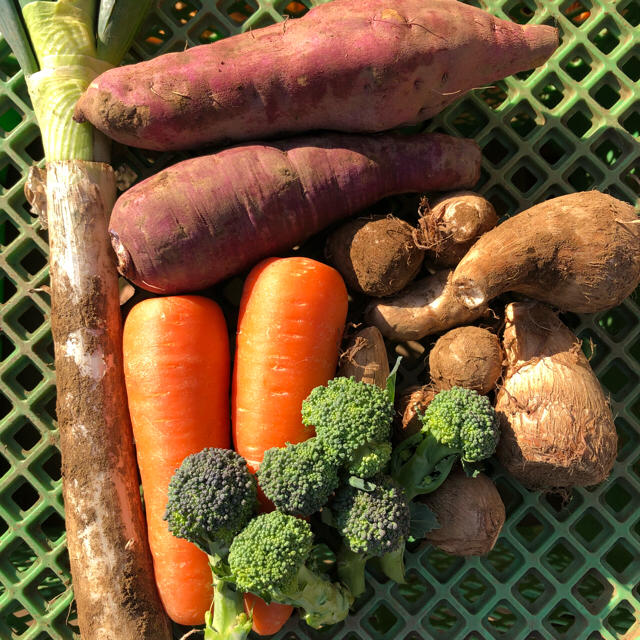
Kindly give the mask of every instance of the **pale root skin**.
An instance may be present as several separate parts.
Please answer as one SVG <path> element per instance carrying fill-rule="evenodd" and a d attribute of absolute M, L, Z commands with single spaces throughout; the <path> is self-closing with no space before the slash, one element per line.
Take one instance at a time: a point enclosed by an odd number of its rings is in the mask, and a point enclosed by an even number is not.
<path fill-rule="evenodd" d="M 393 341 L 418 340 L 424 337 L 453 327 L 472 322 L 485 313 L 486 307 L 468 309 L 460 302 L 454 298 L 450 283 L 452 270 L 443 270 L 415 282 L 395 296 L 370 303 L 365 312 L 366 321 L 377 327 L 386 338 Z"/>
<path fill-rule="evenodd" d="M 502 373 L 503 354 L 498 337 L 486 329 L 473 326 L 453 328 L 438 339 L 429 354 L 429 368 L 431 379 L 438 390 L 450 389 L 455 386 L 473 389 L 484 395 L 494 389 Z"/>
<path fill-rule="evenodd" d="M 492 204 L 480 195 L 467 191 L 459 191 L 428 202 L 425 197 L 421 203 L 419 224 L 415 234 L 416 244 L 426 251 L 425 258 L 429 263 L 443 268 L 456 266 L 479 237 L 486 232 L 495 227 L 498 222 L 498 217 Z"/>
<path fill-rule="evenodd" d="M 603 310 L 616 306 L 632 293 L 640 281 L 640 224 L 632 206 L 611 196 L 596 191 L 575 193 L 548 200 L 510 218 L 479 238 L 454 270 L 452 286 L 456 297 L 464 306 L 473 309 L 508 291 L 518 292 L 566 311 L 589 313 Z"/>
<path fill-rule="evenodd" d="M 538 489 L 595 485 L 608 477 L 615 460 L 617 449 L 617 434 L 610 407 L 598 381 L 581 349 L 580 341 L 558 318 L 550 308 L 538 302 L 512 303 L 507 306 L 503 346 L 508 361 L 504 383 L 497 396 L 496 409 L 501 422 L 501 434 L 496 455 L 503 466 L 527 488 Z"/>
<path fill-rule="evenodd" d="M 110 230 L 121 273 L 136 285 L 157 293 L 180 293 L 199 290 L 250 267 L 261 259 L 287 250 L 334 222 L 364 209 L 388 195 L 431 190 L 440 191 L 474 184 L 480 175 L 480 151 L 475 142 L 439 134 L 400 135 L 386 134 L 371 136 L 333 134 L 298 138 L 270 144 L 241 145 L 210 155 L 189 159 L 163 170 L 128 190 L 116 202 L 110 222 Z"/>
<path fill-rule="evenodd" d="M 241 34 L 215 43 L 157 57 L 149 61 L 110 70 L 93 81 L 76 107 L 76 120 L 87 120 L 112 138 L 127 145 L 159 150 L 189 148 L 324 129 L 351 132 L 376 132 L 426 120 L 471 89 L 543 64 L 558 46 L 558 30 L 548 26 L 515 24 L 454 0 L 358 0 L 335 0 L 310 10 L 304 17 Z"/>

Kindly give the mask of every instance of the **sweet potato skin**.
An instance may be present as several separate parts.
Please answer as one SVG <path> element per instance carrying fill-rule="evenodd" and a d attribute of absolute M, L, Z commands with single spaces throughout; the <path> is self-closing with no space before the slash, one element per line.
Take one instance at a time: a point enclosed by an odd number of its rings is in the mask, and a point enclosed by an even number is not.
<path fill-rule="evenodd" d="M 79 121 L 86 119 L 112 138 L 127 145 L 159 150 L 192 148 L 325 129 L 348 132 L 376 132 L 428 119 L 466 92 L 512 74 L 541 65 L 557 47 L 557 30 L 549 26 L 516 24 L 496 18 L 479 9 L 451 0 L 334 0 L 310 10 L 304 17 L 136 64 L 112 69 L 98 77 L 80 99 L 75 114 Z"/>
<path fill-rule="evenodd" d="M 290 139 L 282 142 L 236 146 L 211 155 L 189 159 L 163 170 L 128 190 L 117 201 L 111 216 L 110 230 L 121 273 L 142 288 L 159 293 L 172 293 L 199 290 L 246 269 L 264 257 L 278 255 L 335 221 L 357 212 L 391 194 L 434 190 L 439 191 L 475 183 L 479 177 L 480 151 L 475 142 L 439 134 L 361 136 L 335 134 Z"/>

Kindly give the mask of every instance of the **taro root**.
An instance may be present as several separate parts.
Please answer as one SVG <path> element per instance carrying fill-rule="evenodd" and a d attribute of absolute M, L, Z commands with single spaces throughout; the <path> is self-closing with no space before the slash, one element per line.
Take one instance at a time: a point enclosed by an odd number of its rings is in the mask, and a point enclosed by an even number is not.
<path fill-rule="evenodd" d="M 482 306 L 472 309 L 465 307 L 454 295 L 451 285 L 452 270 L 443 270 L 414 282 L 395 296 L 383 300 L 371 302 L 365 311 L 365 317 L 369 323 L 379 328 L 384 337 L 394 341 L 418 340 L 428 335 L 440 332 L 453 327 L 470 323 L 478 318 L 486 312 L 486 308 Z"/>
<path fill-rule="evenodd" d="M 430 385 L 423 386 L 414 386 L 407 389 L 398 399 L 396 417 L 394 421 L 394 438 L 396 442 L 400 442 L 419 432 L 422 428 L 422 424 L 419 418 L 419 414 L 423 414 L 428 406 L 438 392 Z"/>
<path fill-rule="evenodd" d="M 342 275 L 350 289 L 374 297 L 382 297 L 392 295 L 403 289 L 407 284 L 417 276 L 423 261 L 424 252 L 416 246 L 413 237 L 415 229 L 409 223 L 392 216 L 375 216 L 350 220 L 340 227 L 329 236 L 325 250 L 326 257 Z"/>
<path fill-rule="evenodd" d="M 503 346 L 507 361 L 504 383 L 497 396 L 496 408 L 501 424 L 501 435 L 496 454 L 502 465 L 525 486 L 531 489 L 551 490 L 556 488 L 595 485 L 608 477 L 615 460 L 617 448 L 617 436 L 611 409 L 598 381 L 581 349 L 581 343 L 549 307 L 535 302 L 524 302 L 507 305 Z"/>
<path fill-rule="evenodd" d="M 337 375 L 345 377 L 353 377 L 358 381 L 376 385 L 382 388 L 386 387 L 386 381 L 390 372 L 385 343 L 380 331 L 374 327 L 367 327 L 358 331 L 348 340 L 340 357 Z"/>
<path fill-rule="evenodd" d="M 452 288 L 457 299 L 469 309 L 481 307 L 495 297 L 507 291 L 517 292 L 565 311 L 588 313 L 615 307 L 640 284 L 640 222 L 631 205 L 603 193 L 592 191 L 569 194 L 543 202 L 508 219 L 479 238 L 457 266 L 453 275 Z"/>
<path fill-rule="evenodd" d="M 447 553 L 458 556 L 476 556 L 485 555 L 492 550 L 504 524 L 506 516 L 504 504 L 492 480 L 481 472 L 474 478 L 468 477 L 459 467 L 450 474 L 442 485 L 432 493 L 421 496 L 415 499 L 428 506 L 437 518 L 440 526 L 426 533 L 424 537 L 424 541 Z"/>
<path fill-rule="evenodd" d="M 470 191 L 458 191 L 446 195 L 430 204 L 425 197 L 421 200 L 419 212 L 420 218 L 415 237 L 417 245 L 426 251 L 426 257 L 429 262 L 440 267 L 452 267 L 457 265 L 476 240 L 483 234 L 496 226 L 498 217 L 492 204 L 480 195 Z"/>
<path fill-rule="evenodd" d="M 430 377 L 438 390 L 449 389 L 455 386 L 473 389 L 482 394 L 487 394 L 494 388 L 502 372 L 503 354 L 498 337 L 486 329 L 473 326 L 465 326 L 450 330 L 439 338 L 431 350 L 429 356 Z"/>

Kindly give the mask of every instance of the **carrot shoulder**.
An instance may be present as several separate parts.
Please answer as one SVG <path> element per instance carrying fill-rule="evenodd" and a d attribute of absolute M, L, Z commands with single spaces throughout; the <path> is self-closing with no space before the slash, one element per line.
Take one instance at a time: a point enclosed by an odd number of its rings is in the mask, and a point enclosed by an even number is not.
<path fill-rule="evenodd" d="M 255 471 L 261 462 L 265 450 L 305 440 L 314 434 L 301 423 L 301 403 L 313 388 L 326 383 L 335 373 L 348 302 L 346 287 L 338 272 L 325 264 L 303 257 L 265 259 L 251 271 L 245 283 L 239 311 L 232 393 L 232 422 L 235 450 L 247 460 L 250 468 Z"/>
<path fill-rule="evenodd" d="M 253 623 L 252 630 L 259 635 L 263 636 L 276 634 L 284 625 L 292 614 L 293 610 L 292 606 L 275 602 L 267 603 L 259 597 L 247 592 L 244 596 L 244 603 L 245 611 L 252 614 L 253 618 Z"/>
<path fill-rule="evenodd" d="M 227 329 L 223 314 L 215 302 L 200 296 L 173 296 L 144 300 L 131 310 L 125 322 L 123 341 L 125 380 L 143 490 L 150 548 L 152 552 L 156 582 L 165 609 L 172 620 L 185 625 L 202 624 L 212 598 L 211 574 L 206 555 L 194 545 L 171 534 L 163 517 L 166 506 L 169 480 L 186 456 L 208 447 L 229 448 L 230 441 L 228 390 L 230 361 Z"/>

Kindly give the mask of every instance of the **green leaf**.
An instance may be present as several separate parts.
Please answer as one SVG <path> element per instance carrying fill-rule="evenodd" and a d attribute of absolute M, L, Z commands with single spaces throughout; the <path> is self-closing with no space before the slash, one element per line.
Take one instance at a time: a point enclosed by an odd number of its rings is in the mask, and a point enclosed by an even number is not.
<path fill-rule="evenodd" d="M 386 381 L 386 389 L 392 403 L 395 401 L 395 391 L 397 374 L 400 364 L 402 360 L 402 356 L 399 356 L 397 359 L 393 368 L 389 374 Z"/>
<path fill-rule="evenodd" d="M 354 476 L 350 476 L 348 480 L 348 484 L 353 487 L 361 490 L 367 492 L 371 492 L 375 489 L 376 485 L 370 481 Z"/>
<path fill-rule="evenodd" d="M 119 64 L 130 46 L 136 33 L 147 14 L 152 4 L 152 0 L 101 0 L 98 17 L 97 40 L 97 53 L 98 57 L 115 65 Z"/>
<path fill-rule="evenodd" d="M 410 537 L 414 540 L 419 540 L 424 538 L 425 534 L 434 529 L 440 528 L 440 525 L 433 511 L 425 504 L 418 502 L 410 502 L 409 506 L 410 510 Z"/>
<path fill-rule="evenodd" d="M 13 0 L 0 0 L 0 32 L 12 50 L 17 60 L 25 75 L 30 75 L 38 71 L 39 67 L 37 62 L 36 57 L 22 19 L 22 14 Z"/>

